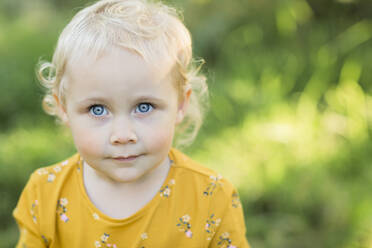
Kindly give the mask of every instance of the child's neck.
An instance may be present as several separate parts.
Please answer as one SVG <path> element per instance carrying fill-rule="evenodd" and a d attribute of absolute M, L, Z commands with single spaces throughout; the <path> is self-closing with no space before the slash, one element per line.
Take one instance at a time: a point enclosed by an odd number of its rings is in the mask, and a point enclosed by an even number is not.
<path fill-rule="evenodd" d="M 170 165 L 170 160 L 167 156 L 158 166 L 146 174 L 134 181 L 124 182 L 115 181 L 114 179 L 111 179 L 106 176 L 102 175 L 101 173 L 94 169 L 85 162 L 83 164 L 84 181 L 86 179 L 93 180 L 95 184 L 100 184 L 105 187 L 110 187 L 110 189 L 114 188 L 119 189 L 129 189 L 134 187 L 137 189 L 143 185 L 147 185 L 155 180 L 155 182 L 159 180 L 159 176 L 161 179 L 165 174 L 167 176 Z"/>
<path fill-rule="evenodd" d="M 83 166 L 83 179 L 86 192 L 92 203 L 100 210 L 107 215 L 111 217 L 120 219 L 129 217 L 135 213 L 151 201 L 160 189 L 164 182 L 168 174 L 170 167 L 170 161 L 168 156 L 162 163 L 150 172 L 139 179 L 135 181 L 122 183 L 113 181 L 99 175 L 92 167 L 85 163 Z"/>

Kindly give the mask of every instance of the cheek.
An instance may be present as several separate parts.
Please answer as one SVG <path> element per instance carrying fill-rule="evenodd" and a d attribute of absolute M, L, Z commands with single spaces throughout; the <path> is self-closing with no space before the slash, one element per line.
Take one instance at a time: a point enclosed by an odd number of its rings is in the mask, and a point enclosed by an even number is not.
<path fill-rule="evenodd" d="M 72 125 L 70 126 L 75 145 L 78 151 L 82 154 L 91 155 L 98 154 L 102 154 L 103 150 L 102 151 L 103 145 L 103 139 L 99 137 L 104 137 L 103 134 L 98 133 L 97 130 L 89 130 L 91 129 L 84 127 L 84 128 L 74 125 Z"/>
<path fill-rule="evenodd" d="M 174 127 L 172 126 L 164 126 L 154 129 L 148 129 L 145 135 L 146 137 L 145 142 L 148 149 L 155 150 L 159 150 L 159 151 L 170 147 L 172 143 L 174 132 Z"/>

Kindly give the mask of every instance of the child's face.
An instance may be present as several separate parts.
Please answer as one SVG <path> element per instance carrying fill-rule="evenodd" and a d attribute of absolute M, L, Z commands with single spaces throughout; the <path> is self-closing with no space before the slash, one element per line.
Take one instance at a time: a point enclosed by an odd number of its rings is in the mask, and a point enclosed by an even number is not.
<path fill-rule="evenodd" d="M 71 130 L 76 147 L 85 161 L 100 174 L 111 180 L 119 182 L 126 182 L 135 181 L 161 164 L 165 163 L 172 141 L 176 124 L 182 120 L 185 103 L 178 104 L 178 93 L 168 76 L 170 65 L 163 65 L 161 70 L 157 70 L 153 67 L 148 65 L 141 57 L 124 49 L 116 48 L 96 60 L 86 57 L 71 65 L 66 69 L 67 89 L 65 94 L 66 104 L 64 117 Z M 186 102 L 190 93 L 186 93 Z"/>

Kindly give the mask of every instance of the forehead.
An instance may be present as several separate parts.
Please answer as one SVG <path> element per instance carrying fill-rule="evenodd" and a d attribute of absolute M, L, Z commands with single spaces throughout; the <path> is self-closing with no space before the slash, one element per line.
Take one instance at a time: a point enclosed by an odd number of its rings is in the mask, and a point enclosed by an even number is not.
<path fill-rule="evenodd" d="M 118 74 L 125 80 L 126 79 L 130 80 L 143 79 L 162 80 L 168 77 L 172 67 L 173 63 L 168 60 L 164 59 L 163 60 L 159 59 L 156 63 L 150 63 L 145 61 L 142 56 L 128 49 L 116 47 L 112 47 L 100 53 L 99 55 L 95 55 L 87 53 L 73 59 L 67 63 L 66 70 L 66 75 L 75 80 L 83 77 L 114 76 Z"/>
<path fill-rule="evenodd" d="M 90 55 L 83 56 L 79 59 L 71 62 L 67 65 L 66 72 L 67 85 L 66 89 L 68 94 L 81 95 L 87 92 L 98 94 L 102 92 L 115 95 L 117 92 L 140 91 L 143 93 L 155 93 L 158 91 L 164 94 L 165 88 L 172 81 L 170 73 L 173 64 L 165 60 L 155 65 L 148 63 L 139 55 L 129 50 L 121 48 L 113 48 L 106 51 L 97 57 Z"/>

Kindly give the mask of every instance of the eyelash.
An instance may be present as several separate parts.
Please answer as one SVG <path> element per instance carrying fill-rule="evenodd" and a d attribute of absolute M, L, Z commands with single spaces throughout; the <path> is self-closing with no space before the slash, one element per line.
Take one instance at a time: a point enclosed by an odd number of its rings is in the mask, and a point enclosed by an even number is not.
<path fill-rule="evenodd" d="M 151 112 L 152 110 L 156 108 L 157 107 L 153 104 L 148 102 L 142 102 L 138 104 L 137 104 L 135 109 L 136 111 L 138 107 L 139 108 L 140 105 L 145 104 L 150 106 L 150 109 L 146 112 L 138 112 L 136 113 L 145 114 Z"/>
<path fill-rule="evenodd" d="M 108 111 L 107 108 L 107 106 L 103 104 L 96 103 L 91 105 L 87 108 L 87 111 L 90 115 L 91 116 L 94 118 L 98 119 L 102 119 L 103 116 L 99 116 L 92 114 L 91 113 L 92 108 L 96 106 L 101 106 L 107 111 Z"/>
<path fill-rule="evenodd" d="M 100 116 L 94 115 L 90 113 L 91 109 L 96 106 L 102 106 L 107 112 L 107 106 L 103 104 L 97 103 L 93 104 L 92 104 L 87 107 L 87 111 L 93 118 L 102 119 L 102 116 Z M 156 109 L 158 107 L 154 104 L 149 102 L 141 102 L 136 105 L 135 109 L 137 109 L 139 105 L 143 104 L 147 104 L 151 106 L 152 110 Z M 151 111 L 150 109 L 149 111 L 144 113 L 138 112 L 136 113 L 145 114 Z"/>

